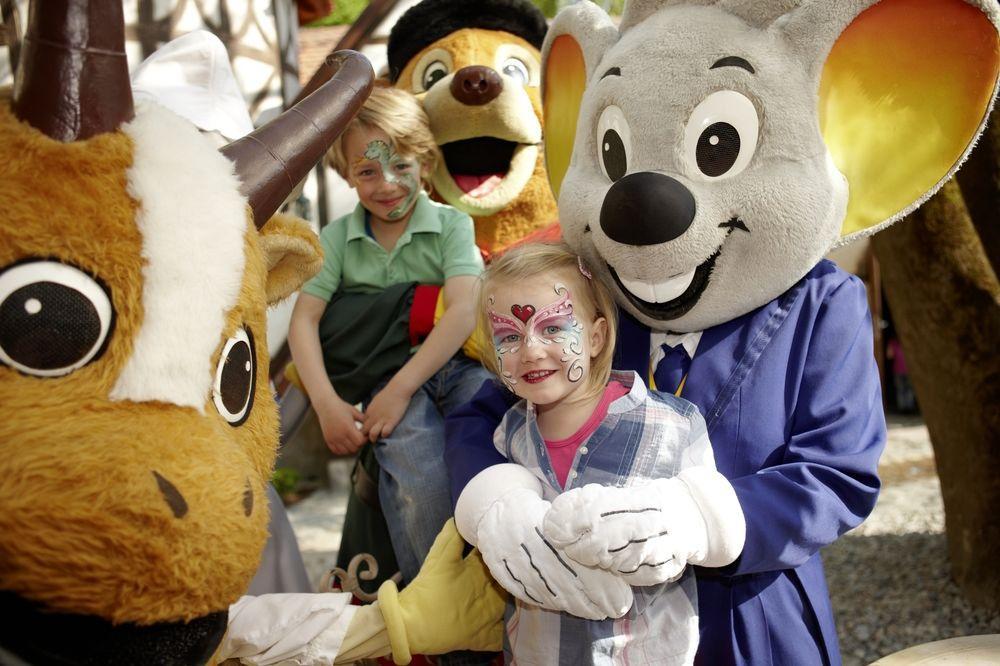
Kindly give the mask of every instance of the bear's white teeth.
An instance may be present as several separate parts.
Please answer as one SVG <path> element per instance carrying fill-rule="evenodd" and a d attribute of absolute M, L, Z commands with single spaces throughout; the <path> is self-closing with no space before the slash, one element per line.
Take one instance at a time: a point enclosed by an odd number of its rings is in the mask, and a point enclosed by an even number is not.
<path fill-rule="evenodd" d="M 653 282 L 627 279 L 619 275 L 619 279 L 622 285 L 637 298 L 645 302 L 662 304 L 671 301 L 683 294 L 693 281 L 695 270 L 676 275 L 659 282 Z"/>

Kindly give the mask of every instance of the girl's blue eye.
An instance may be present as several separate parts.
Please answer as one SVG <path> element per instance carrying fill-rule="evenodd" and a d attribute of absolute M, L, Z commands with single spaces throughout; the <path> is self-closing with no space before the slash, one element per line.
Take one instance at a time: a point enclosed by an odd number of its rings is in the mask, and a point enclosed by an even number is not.
<path fill-rule="evenodd" d="M 554 335 L 560 332 L 563 329 L 559 326 L 553 325 L 549 325 L 544 328 L 544 333 L 547 335 Z"/>
<path fill-rule="evenodd" d="M 512 343 L 517 342 L 521 337 L 517 334 L 510 334 L 501 340 L 502 343 Z"/>

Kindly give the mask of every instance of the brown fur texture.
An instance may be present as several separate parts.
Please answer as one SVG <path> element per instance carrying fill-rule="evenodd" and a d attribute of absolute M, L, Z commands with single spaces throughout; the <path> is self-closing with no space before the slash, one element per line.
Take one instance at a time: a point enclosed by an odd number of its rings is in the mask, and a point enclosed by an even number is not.
<path fill-rule="evenodd" d="M 952 180 L 906 221 L 874 236 L 873 242 L 882 270 L 883 282 L 921 410 L 931 436 L 945 510 L 949 557 L 954 579 L 974 604 L 995 610 L 1000 608 L 1000 576 L 995 565 L 1000 557 L 1000 520 L 996 517 L 1000 495 L 1000 408 L 1000 356 L 997 352 L 997 341 L 1000 337 L 1000 282 L 987 256 L 986 246 L 973 224 L 974 209 L 967 206 L 964 187 Z M 987 213 L 995 225 L 996 210 Z"/>
<path fill-rule="evenodd" d="M 423 99 L 436 140 L 442 145 L 453 141 L 484 137 L 493 137 L 525 144 L 540 141 L 543 119 L 537 79 L 522 87 L 506 79 L 503 94 L 484 105 L 472 106 L 459 103 L 446 90 L 452 77 L 441 80 L 426 94 L 414 86 L 414 73 L 425 54 L 438 49 L 446 50 L 452 61 L 451 74 L 469 66 L 484 66 L 496 70 L 498 50 L 512 44 L 535 59 L 535 72 L 541 64 L 538 50 L 525 40 L 508 32 L 465 28 L 456 31 L 421 50 L 404 66 L 396 85 L 416 93 Z M 437 196 L 446 203 L 471 214 L 475 222 L 477 244 L 486 252 L 497 252 L 557 222 L 556 204 L 549 186 L 540 142 L 533 170 L 525 185 L 495 212 L 483 214 L 471 209 L 459 198 L 461 194 L 439 169 L 433 180 Z"/>
<path fill-rule="evenodd" d="M 55 611 L 90 614 L 115 622 L 152 623 L 191 619 L 224 609 L 243 593 L 258 564 L 268 522 L 265 488 L 273 463 L 278 432 L 277 412 L 268 387 L 265 294 L 284 290 L 319 262 L 315 244 L 299 250 L 299 269 L 283 267 L 280 288 L 268 286 L 268 267 L 283 265 L 278 257 L 265 258 L 258 235 L 248 216 L 245 238 L 246 267 L 237 305 L 227 313 L 226 328 L 212 359 L 215 368 L 226 340 L 240 325 L 251 331 L 255 344 L 256 382 L 253 407 L 244 424 L 234 427 L 224 420 L 207 394 L 204 412 L 160 402 L 111 401 L 107 396 L 132 350 L 133 340 L 143 320 L 141 238 L 134 220 L 138 204 L 126 192 L 126 171 L 131 163 L 132 143 L 122 132 L 104 134 L 84 142 L 62 144 L 15 120 L 6 105 L 0 107 L 0 197 L 6 204 L 0 232 L 0 270 L 28 258 L 57 259 L 83 270 L 106 286 L 116 315 L 107 350 L 87 365 L 63 377 L 38 379 L 0 364 L 0 437 L 5 451 L 0 460 L 0 587 Z M 185 500 L 187 512 L 177 517 L 159 487 L 154 473 L 169 481 Z M 273 231 L 292 228 L 279 221 Z"/>
<path fill-rule="evenodd" d="M 266 260 L 268 273 L 267 288 L 267 301 L 269 305 L 274 304 L 291 295 L 308 279 L 320 271 L 322 264 L 322 252 L 318 238 L 305 223 L 297 218 L 283 214 L 276 214 L 265 224 L 260 234 L 260 244 Z"/>

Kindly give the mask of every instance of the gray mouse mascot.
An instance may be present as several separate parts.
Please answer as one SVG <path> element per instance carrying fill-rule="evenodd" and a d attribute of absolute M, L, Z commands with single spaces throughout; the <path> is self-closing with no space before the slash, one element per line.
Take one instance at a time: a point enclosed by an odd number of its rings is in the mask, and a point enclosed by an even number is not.
<path fill-rule="evenodd" d="M 630 634 L 629 646 L 609 645 L 610 657 L 645 664 L 642 651 L 660 640 L 643 621 L 646 602 L 637 587 L 631 608 L 608 603 L 619 596 L 580 583 L 574 569 L 586 561 L 605 564 L 605 591 L 630 581 L 613 563 L 627 560 L 669 579 L 679 561 L 695 566 L 700 637 L 696 664 L 839 664 L 837 637 L 819 550 L 866 519 L 880 490 L 876 467 L 886 436 L 865 287 L 824 257 L 830 249 L 898 221 L 932 195 L 958 168 L 981 132 L 997 91 L 1000 11 L 995 0 L 767 0 L 629 0 L 618 26 L 593 3 L 577 3 L 556 16 L 543 45 L 543 104 L 546 115 L 546 157 L 566 241 L 614 292 L 620 309 L 616 368 L 636 371 L 658 390 L 679 393 L 704 414 L 719 473 L 687 473 L 638 487 L 628 485 L 630 460 L 625 461 L 618 486 L 574 485 L 575 473 L 555 497 L 541 494 L 543 475 L 511 464 L 493 447 L 492 432 L 513 400 L 500 386 L 488 385 L 449 424 L 447 454 L 459 531 L 480 548 L 496 579 L 515 596 L 557 611 L 590 604 L 591 616 L 619 624 L 608 635 Z M 572 463 L 581 477 L 601 447 L 588 443 Z M 561 645 L 560 662 L 590 663 L 589 651 Z"/>

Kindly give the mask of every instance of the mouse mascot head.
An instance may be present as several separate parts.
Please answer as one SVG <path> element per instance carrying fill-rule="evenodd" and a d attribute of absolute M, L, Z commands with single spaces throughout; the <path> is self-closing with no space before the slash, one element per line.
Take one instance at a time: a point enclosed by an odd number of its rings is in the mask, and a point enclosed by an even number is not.
<path fill-rule="evenodd" d="M 372 70 L 359 55 L 348 56 L 336 78 L 293 110 L 220 151 L 188 122 L 155 103 L 133 103 L 126 63 L 121 2 L 33 2 L 13 100 L 0 106 L 0 195 L 6 206 L 0 230 L 0 604 L 0 661 L 15 663 L 204 663 L 225 631 L 228 606 L 243 593 L 257 567 L 268 520 L 265 492 L 277 444 L 277 412 L 268 384 L 265 308 L 295 290 L 322 262 L 315 237 L 301 221 L 273 214 L 293 184 L 314 164 L 364 98 Z"/>
<path fill-rule="evenodd" d="M 475 220 L 477 244 L 485 251 L 492 253 L 534 234 L 536 238 L 557 235 L 555 202 L 549 189 L 542 151 L 542 117 L 539 91 L 541 68 L 539 49 L 546 32 L 545 16 L 527 0 L 425 0 L 407 11 L 392 29 L 388 44 L 389 75 L 394 84 L 421 97 L 444 159 L 431 179 L 436 192 L 446 203 L 469 214 Z"/>
<path fill-rule="evenodd" d="M 776 298 L 803 277 L 832 247 L 888 226 L 921 204 L 958 168 L 981 130 L 997 89 L 999 8 L 994 0 L 852 0 L 848 2 L 773 0 L 769 2 L 630 0 L 618 26 L 592 3 L 579 3 L 561 13 L 550 28 L 543 51 L 548 171 L 558 194 L 563 235 L 613 287 L 623 308 L 654 330 L 698 331 L 740 316 Z"/>

